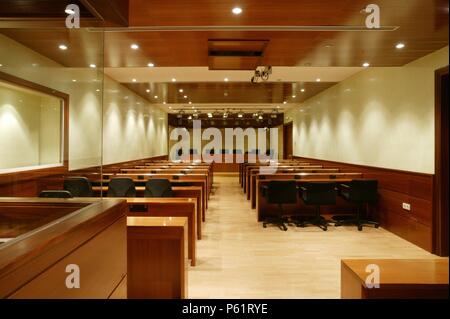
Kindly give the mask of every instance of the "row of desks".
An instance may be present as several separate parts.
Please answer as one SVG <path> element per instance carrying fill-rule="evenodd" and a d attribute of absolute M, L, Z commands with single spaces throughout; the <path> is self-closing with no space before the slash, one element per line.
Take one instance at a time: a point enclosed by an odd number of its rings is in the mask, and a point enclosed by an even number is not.
<path fill-rule="evenodd" d="M 278 209 L 276 205 L 268 203 L 264 197 L 261 189 L 272 180 L 295 180 L 299 187 L 302 183 L 311 182 L 329 182 L 342 183 L 349 182 L 354 179 L 363 177 L 362 173 L 341 173 L 339 168 L 325 168 L 320 165 L 311 165 L 310 163 L 295 161 L 272 163 L 269 164 L 276 168 L 276 172 L 265 173 L 265 169 L 270 165 L 267 163 L 258 164 L 250 163 L 241 164 L 240 175 L 240 183 L 247 198 L 250 202 L 252 208 L 257 210 L 257 220 L 262 221 L 264 217 L 271 214 Z M 294 204 L 283 205 L 285 213 L 289 215 L 297 215 L 305 211 L 312 210 L 303 205 L 300 199 Z M 352 209 L 348 204 L 338 199 L 338 209 Z"/>

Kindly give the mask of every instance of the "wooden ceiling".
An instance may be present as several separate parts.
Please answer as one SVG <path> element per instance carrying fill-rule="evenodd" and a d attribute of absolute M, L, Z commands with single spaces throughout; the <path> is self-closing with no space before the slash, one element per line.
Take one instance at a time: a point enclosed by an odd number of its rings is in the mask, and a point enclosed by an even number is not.
<path fill-rule="evenodd" d="M 158 66 L 209 66 L 208 40 L 214 39 L 237 40 L 268 40 L 261 64 L 276 66 L 358 66 L 367 61 L 373 66 L 400 66 L 443 47 L 448 44 L 448 2 L 443 0 L 380 0 L 382 26 L 399 27 L 394 31 L 275 31 L 269 27 L 263 31 L 235 30 L 208 30 L 208 26 L 249 27 L 277 26 L 293 27 L 298 26 L 364 26 L 365 16 L 361 11 L 368 1 L 356 0 L 337 1 L 333 0 L 240 0 L 239 5 L 245 11 L 238 16 L 232 14 L 231 9 L 237 2 L 222 0 L 129 0 L 128 28 L 111 28 L 104 36 L 104 64 L 97 60 L 98 65 L 109 67 L 142 67 L 151 62 Z M 49 31 L 22 29 L 0 30 L 6 35 L 66 66 L 85 67 L 92 62 L 77 50 L 62 52 L 57 47 L 60 42 L 68 42 L 72 48 L 87 49 L 92 46 L 99 50 L 98 57 L 102 59 L 101 33 L 63 29 Z M 153 31 L 170 26 L 183 27 L 178 31 Z M 406 48 L 400 51 L 393 46 L 400 41 L 406 43 Z M 141 49 L 134 51 L 129 49 L 132 43 L 138 43 Z M 192 30 L 196 27 L 204 28 L 200 31 Z M 78 32 L 83 32 L 83 36 L 74 36 Z"/>
<path fill-rule="evenodd" d="M 291 83 L 262 83 L 254 84 L 247 82 L 233 82 L 227 83 L 221 82 L 218 83 L 124 83 L 127 87 L 141 96 L 153 103 L 182 104 L 189 106 L 191 101 L 192 105 L 209 103 L 222 104 L 238 104 L 242 103 L 259 104 L 278 104 L 283 107 L 283 102 L 292 103 L 300 103 L 337 83 L 321 82 Z"/>

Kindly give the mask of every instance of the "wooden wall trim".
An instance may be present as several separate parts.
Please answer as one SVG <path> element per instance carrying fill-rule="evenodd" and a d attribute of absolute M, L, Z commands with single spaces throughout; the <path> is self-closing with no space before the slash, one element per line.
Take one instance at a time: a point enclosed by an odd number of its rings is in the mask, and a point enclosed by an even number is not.
<path fill-rule="evenodd" d="M 448 142 L 449 135 L 448 122 L 449 113 L 448 106 L 448 96 L 446 101 L 442 101 L 443 83 L 442 83 L 444 76 L 448 76 L 449 66 L 436 70 L 435 75 L 435 169 L 434 192 L 434 208 L 433 231 L 433 253 L 442 256 L 448 256 L 448 209 L 449 205 L 448 200 Z"/>
<path fill-rule="evenodd" d="M 379 189 L 380 199 L 377 205 L 372 207 L 372 213 L 376 219 L 380 221 L 382 227 L 428 251 L 432 252 L 433 200 L 433 191 L 434 175 L 428 174 L 353 164 L 310 158 L 294 156 L 294 158 L 300 159 L 315 164 L 321 164 L 326 168 L 337 167 L 341 169 L 341 172 L 361 172 L 364 178 L 370 178 L 379 180 Z M 403 202 L 411 204 L 411 211 L 407 211 L 403 210 L 402 205 Z"/>

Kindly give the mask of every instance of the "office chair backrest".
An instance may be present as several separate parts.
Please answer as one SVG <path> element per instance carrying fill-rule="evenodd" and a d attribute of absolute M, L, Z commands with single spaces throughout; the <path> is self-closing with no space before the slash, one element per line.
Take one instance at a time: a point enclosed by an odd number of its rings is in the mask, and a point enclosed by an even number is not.
<path fill-rule="evenodd" d="M 297 196 L 298 192 L 296 182 L 294 181 L 276 181 L 272 180 L 274 181 L 269 181 L 267 191 L 266 193 L 267 201 L 272 204 L 293 204 L 297 202 Z"/>
<path fill-rule="evenodd" d="M 350 187 L 349 194 L 349 200 L 357 202 L 361 202 L 365 203 L 372 202 L 376 202 L 378 198 L 378 180 L 370 180 L 356 179 L 349 183 Z"/>
<path fill-rule="evenodd" d="M 107 196 L 110 197 L 134 197 L 136 196 L 136 192 L 135 185 L 132 179 L 130 178 L 112 178 L 109 183 L 108 192 Z"/>
<path fill-rule="evenodd" d="M 93 195 L 92 186 L 89 180 L 85 177 L 69 177 L 64 180 L 64 190 L 66 190 L 70 192 L 74 197 L 92 197 Z"/>
<path fill-rule="evenodd" d="M 147 180 L 144 197 L 173 197 L 172 187 L 170 181 L 167 179 L 153 179 L 148 181 Z"/>
<path fill-rule="evenodd" d="M 73 198 L 72 194 L 69 191 L 65 190 L 44 190 L 43 192 L 42 190 L 38 196 L 41 198 Z"/>
<path fill-rule="evenodd" d="M 302 198 L 303 198 L 307 204 L 316 205 L 332 205 L 336 203 L 336 184 L 328 182 L 307 182 L 301 186 L 307 190 L 302 194 Z"/>

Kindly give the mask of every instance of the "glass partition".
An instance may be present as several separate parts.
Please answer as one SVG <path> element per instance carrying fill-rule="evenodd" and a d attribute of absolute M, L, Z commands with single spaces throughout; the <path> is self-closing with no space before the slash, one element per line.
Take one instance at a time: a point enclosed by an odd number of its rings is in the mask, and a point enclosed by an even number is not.
<path fill-rule="evenodd" d="M 77 176 L 86 177 L 95 183 L 94 196 L 102 196 L 101 180 L 102 162 L 103 110 L 103 31 L 94 32 L 83 28 L 78 29 L 56 28 L 38 29 L 34 28 L 24 29 L 0 28 L 0 197 L 35 197 L 45 190 L 63 190 L 65 179 Z"/>

